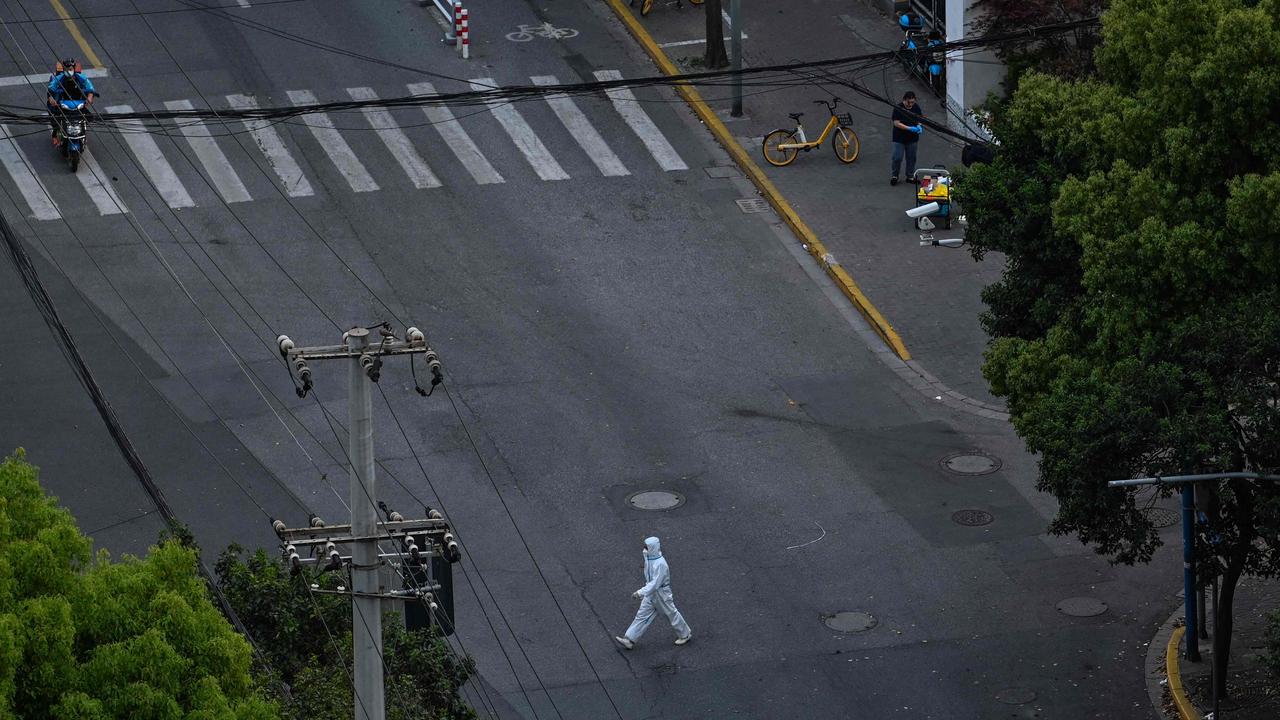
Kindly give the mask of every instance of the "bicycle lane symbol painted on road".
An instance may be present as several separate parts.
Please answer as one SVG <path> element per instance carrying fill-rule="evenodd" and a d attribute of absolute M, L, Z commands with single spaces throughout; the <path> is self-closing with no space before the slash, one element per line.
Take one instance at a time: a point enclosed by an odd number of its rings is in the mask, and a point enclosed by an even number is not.
<path fill-rule="evenodd" d="M 538 37 L 556 40 L 572 38 L 579 35 L 579 31 L 571 28 L 556 28 L 547 21 L 540 25 L 518 25 L 517 31 L 506 34 L 507 40 L 515 42 L 528 42 Z"/>

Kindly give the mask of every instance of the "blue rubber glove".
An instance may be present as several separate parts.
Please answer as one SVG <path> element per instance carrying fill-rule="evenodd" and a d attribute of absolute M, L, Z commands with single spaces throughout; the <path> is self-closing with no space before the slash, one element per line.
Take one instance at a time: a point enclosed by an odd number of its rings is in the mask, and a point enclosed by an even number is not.
<path fill-rule="evenodd" d="M 918 124 L 915 126 L 911 126 L 909 129 L 913 132 L 917 134 L 917 135 L 922 134 L 923 129 L 922 125 Z"/>

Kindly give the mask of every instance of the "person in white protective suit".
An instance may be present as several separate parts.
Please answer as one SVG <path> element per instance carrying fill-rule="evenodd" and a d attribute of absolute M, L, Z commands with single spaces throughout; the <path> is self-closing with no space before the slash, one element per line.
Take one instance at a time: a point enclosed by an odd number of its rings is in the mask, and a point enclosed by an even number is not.
<path fill-rule="evenodd" d="M 615 636 L 616 641 L 626 649 L 631 649 L 645 632 L 659 611 L 666 616 L 677 635 L 675 645 L 685 645 L 692 638 L 691 629 L 675 605 L 671 588 L 669 567 L 662 555 L 659 538 L 651 537 L 644 539 L 644 568 L 645 586 L 631 594 L 642 601 L 633 621 L 623 636 Z"/>

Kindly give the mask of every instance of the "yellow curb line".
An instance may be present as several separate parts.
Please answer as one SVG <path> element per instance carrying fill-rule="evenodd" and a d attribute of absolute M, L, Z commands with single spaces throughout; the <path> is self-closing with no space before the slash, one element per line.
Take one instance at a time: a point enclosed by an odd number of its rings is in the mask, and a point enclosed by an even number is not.
<path fill-rule="evenodd" d="M 771 181 L 735 139 L 724 124 L 693 87 L 685 84 L 677 84 L 675 88 L 710 130 L 717 140 L 799 239 L 806 245 L 807 249 L 886 344 L 903 361 L 910 360 L 911 356 L 896 331 L 867 298 L 850 275 L 838 264 L 813 232 L 789 204 Z M 621 0 L 605 0 L 663 73 L 669 76 L 681 74 L 636 18 L 624 6 Z"/>
<path fill-rule="evenodd" d="M 1168 688 L 1180 716 L 1181 720 L 1202 720 L 1202 716 L 1188 697 L 1182 684 L 1179 662 L 1179 644 L 1185 632 L 1185 625 L 1175 629 L 1166 648 L 1166 671 Z"/>

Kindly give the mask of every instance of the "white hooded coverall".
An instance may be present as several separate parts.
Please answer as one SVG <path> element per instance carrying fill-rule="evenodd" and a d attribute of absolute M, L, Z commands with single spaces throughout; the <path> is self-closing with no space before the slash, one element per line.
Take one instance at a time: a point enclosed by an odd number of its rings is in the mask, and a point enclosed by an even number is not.
<path fill-rule="evenodd" d="M 675 605 L 671 588 L 669 567 L 661 552 L 659 537 L 649 537 L 644 540 L 646 549 L 644 553 L 645 560 L 644 573 L 646 585 L 635 592 L 641 597 L 641 604 L 633 621 L 625 633 L 625 637 L 632 642 L 637 642 L 650 625 L 658 611 L 662 612 L 670 622 L 678 637 L 685 638 L 691 636 L 691 629 Z"/>

